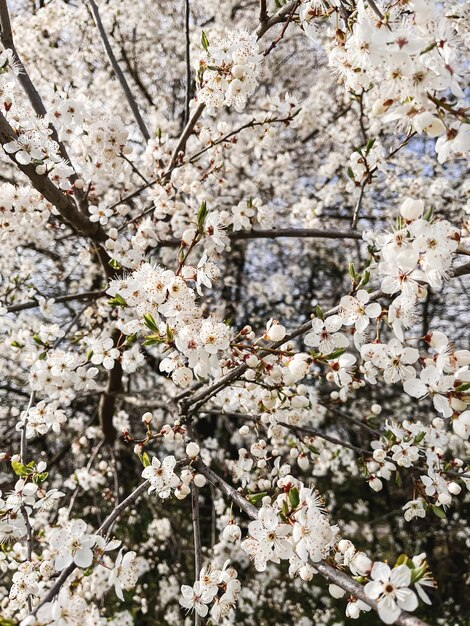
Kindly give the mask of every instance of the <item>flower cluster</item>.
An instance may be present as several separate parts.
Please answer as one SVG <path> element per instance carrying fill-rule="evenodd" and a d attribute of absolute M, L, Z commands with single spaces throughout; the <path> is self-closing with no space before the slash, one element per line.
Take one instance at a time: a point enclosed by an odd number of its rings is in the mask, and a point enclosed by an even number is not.
<path fill-rule="evenodd" d="M 441 8 L 434 3 L 426 1 L 413 4 L 411 10 L 404 11 L 400 4 L 387 7 L 386 17 L 380 17 L 361 0 L 357 4 L 357 11 L 353 27 L 350 32 L 338 34 L 340 44 L 331 48 L 329 62 L 332 69 L 342 77 L 348 89 L 355 93 L 367 91 L 368 100 L 373 101 L 372 112 L 385 123 L 398 121 L 410 127 L 415 132 L 438 138 L 436 149 L 439 161 L 444 162 L 452 152 L 463 153 L 470 149 L 470 124 L 459 115 L 459 104 L 463 102 L 462 79 L 463 70 L 459 53 L 459 37 L 453 16 L 445 17 Z"/>
<path fill-rule="evenodd" d="M 305 579 L 312 578 L 313 572 L 309 560 L 315 563 L 326 557 L 333 544 L 337 529 L 331 526 L 325 513 L 321 499 L 317 492 L 305 486 L 289 474 L 277 482 L 284 490 L 273 503 L 264 503 L 258 513 L 258 519 L 249 524 L 248 529 L 250 537 L 242 542 L 242 547 L 254 562 L 257 571 L 265 571 L 268 562 L 278 563 L 282 560 L 289 560 L 290 570 Z"/>
<path fill-rule="evenodd" d="M 210 371 L 216 371 L 218 367 L 218 353 L 229 348 L 230 329 L 223 323 L 210 318 L 202 319 L 202 312 L 196 302 L 196 292 L 186 282 L 195 278 L 190 268 L 185 267 L 187 279 L 172 271 L 144 263 L 127 278 L 112 281 L 107 291 L 114 298 L 118 297 L 121 306 L 128 307 L 144 319 L 144 324 L 136 319 L 121 325 L 121 329 L 127 334 L 146 329 L 152 332 L 147 337 L 147 345 L 154 345 L 168 343 L 170 347 L 176 348 L 161 361 L 160 370 L 171 374 L 173 380 L 177 385 L 186 386 L 193 380 L 193 371 L 197 376 L 206 377 Z"/>
<path fill-rule="evenodd" d="M 198 579 L 193 586 L 185 585 L 181 586 L 181 597 L 179 600 L 179 604 L 188 611 L 195 610 L 198 615 L 205 617 L 209 611 L 209 605 L 213 602 L 210 612 L 211 621 L 218 623 L 222 622 L 234 609 L 238 595 L 241 589 L 241 585 L 237 577 L 237 571 L 232 567 L 228 567 L 229 562 L 226 562 L 221 570 L 210 565 L 202 568 Z"/>
<path fill-rule="evenodd" d="M 198 100 L 211 108 L 216 108 L 225 105 L 234 107 L 238 111 L 245 109 L 247 98 L 256 90 L 262 57 L 259 53 L 256 36 L 245 31 L 231 31 L 221 36 L 215 33 L 210 33 L 208 37 L 203 32 L 202 43 L 205 52 L 196 62 L 196 68 L 198 76 L 199 90 L 197 96 Z"/>

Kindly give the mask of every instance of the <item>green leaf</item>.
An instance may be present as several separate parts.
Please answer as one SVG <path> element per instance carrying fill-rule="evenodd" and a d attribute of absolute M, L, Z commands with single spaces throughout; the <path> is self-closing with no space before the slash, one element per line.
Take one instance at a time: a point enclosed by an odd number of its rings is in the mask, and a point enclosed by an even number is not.
<path fill-rule="evenodd" d="M 338 348 L 338 349 L 327 355 L 324 355 L 324 358 L 328 360 L 333 360 L 337 358 L 342 355 L 345 351 L 345 348 Z"/>
<path fill-rule="evenodd" d="M 26 477 L 30 474 L 32 473 L 30 469 L 19 461 L 12 461 L 11 464 L 13 470 L 16 475 L 22 477 Z"/>
<path fill-rule="evenodd" d="M 394 567 L 397 567 L 403 564 L 408 564 L 409 559 L 407 555 L 405 554 L 401 554 L 398 558 L 396 562 Z"/>
<path fill-rule="evenodd" d="M 121 269 L 121 265 L 119 263 L 116 259 L 110 259 L 108 262 L 108 263 L 111 267 L 117 271 Z"/>
<path fill-rule="evenodd" d="M 202 31 L 201 36 L 201 43 L 206 52 L 208 52 L 209 45 L 209 41 L 204 31 Z"/>
<path fill-rule="evenodd" d="M 152 464 L 151 463 L 149 456 L 145 451 L 143 454 L 139 455 L 139 457 L 144 467 L 145 468 Z"/>
<path fill-rule="evenodd" d="M 166 336 L 167 340 L 169 343 L 172 342 L 174 337 L 173 334 L 171 327 L 170 327 L 168 323 L 166 326 Z"/>
<path fill-rule="evenodd" d="M 446 519 L 446 515 L 444 511 L 439 507 L 433 504 L 431 504 L 430 507 L 435 516 L 441 519 Z"/>
<path fill-rule="evenodd" d="M 208 214 L 208 210 L 207 205 L 205 201 L 203 201 L 200 206 L 197 216 L 197 221 L 198 231 L 202 231 L 204 227 L 204 224 Z"/>
<path fill-rule="evenodd" d="M 423 219 L 429 222 L 431 219 L 433 215 L 433 210 L 431 206 L 426 212 L 423 217 Z"/>
<path fill-rule="evenodd" d="M 48 476 L 48 472 L 37 473 L 33 478 L 33 482 L 37 484 L 38 484 L 44 483 Z"/>
<path fill-rule="evenodd" d="M 369 139 L 366 145 L 365 150 L 365 154 L 368 155 L 375 143 L 375 138 L 371 138 L 373 139 Z"/>
<path fill-rule="evenodd" d="M 128 306 L 126 302 L 122 296 L 118 294 L 117 295 L 108 301 L 108 305 L 113 306 L 127 307 Z"/>
<path fill-rule="evenodd" d="M 309 450 L 311 452 L 316 455 L 318 455 L 320 454 L 320 450 L 314 446 L 310 445 L 306 445 L 306 446 Z"/>
<path fill-rule="evenodd" d="M 256 505 L 259 502 L 267 495 L 267 492 L 261 492 L 259 493 L 249 494 L 248 493 L 247 498 L 251 503 Z"/>
<path fill-rule="evenodd" d="M 314 312 L 316 317 L 322 320 L 324 319 L 324 314 L 320 306 L 318 305 L 316 305 Z"/>
<path fill-rule="evenodd" d="M 145 325 L 154 333 L 158 335 L 159 336 L 160 334 L 158 326 L 152 315 L 148 313 L 143 316 L 143 317 Z"/>
<path fill-rule="evenodd" d="M 423 440 L 426 435 L 426 432 L 422 431 L 424 432 L 420 432 L 414 439 L 414 444 L 418 444 Z"/>
<path fill-rule="evenodd" d="M 143 343 L 143 346 L 148 346 L 157 345 L 162 343 L 162 338 L 158 335 L 151 335 L 147 337 Z"/>
<path fill-rule="evenodd" d="M 360 283 L 361 288 L 362 287 L 366 285 L 369 281 L 370 277 L 370 272 L 371 271 L 367 270 L 363 273 Z"/>
<path fill-rule="evenodd" d="M 289 500 L 291 505 L 293 509 L 297 508 L 300 502 L 300 498 L 298 488 L 294 487 L 289 490 Z"/>

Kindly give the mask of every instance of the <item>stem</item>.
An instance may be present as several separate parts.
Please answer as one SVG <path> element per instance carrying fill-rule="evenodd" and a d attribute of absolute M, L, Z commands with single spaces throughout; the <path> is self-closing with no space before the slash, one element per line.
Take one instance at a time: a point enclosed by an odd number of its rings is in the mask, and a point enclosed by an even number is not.
<path fill-rule="evenodd" d="M 111 46 L 107 35 L 100 17 L 99 10 L 94 0 L 87 0 L 100 36 L 105 52 L 116 76 L 124 92 L 127 101 L 137 124 L 145 141 L 148 142 L 150 138 L 150 134 L 144 121 L 141 115 L 136 101 L 133 95 L 125 76 L 118 63 Z"/>

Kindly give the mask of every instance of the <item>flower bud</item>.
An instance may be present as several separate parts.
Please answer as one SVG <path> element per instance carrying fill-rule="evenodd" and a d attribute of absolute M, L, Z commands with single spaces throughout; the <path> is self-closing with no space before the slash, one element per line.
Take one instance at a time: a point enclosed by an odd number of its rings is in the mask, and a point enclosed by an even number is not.
<path fill-rule="evenodd" d="M 407 197 L 402 204 L 400 208 L 400 214 L 405 220 L 412 221 L 418 219 L 423 214 L 424 210 L 424 204 L 423 200 L 418 200 L 408 197 Z"/>
<path fill-rule="evenodd" d="M 199 473 L 194 476 L 194 484 L 199 488 L 201 488 L 205 486 L 207 482 L 207 481 L 204 475 Z"/>
<path fill-rule="evenodd" d="M 374 449 L 373 456 L 374 460 L 378 462 L 378 463 L 382 463 L 385 459 L 386 458 L 386 454 L 384 450 L 380 448 L 375 450 Z"/>
<path fill-rule="evenodd" d="M 378 492 L 382 490 L 383 486 L 382 482 L 379 478 L 375 477 L 370 480 L 369 481 L 369 485 L 374 491 Z"/>
<path fill-rule="evenodd" d="M 451 495 L 450 495 L 446 493 L 440 493 L 438 497 L 438 502 L 443 505 L 446 506 L 451 504 L 452 499 Z"/>
<path fill-rule="evenodd" d="M 308 564 L 305 564 L 300 568 L 299 573 L 300 578 L 305 581 L 309 581 L 312 580 L 314 574 L 314 570 L 312 566 Z"/>
<path fill-rule="evenodd" d="M 241 538 L 241 531 L 240 527 L 236 524 L 228 524 L 224 529 L 222 533 L 222 537 L 224 541 L 231 542 L 239 541 Z"/>
<path fill-rule="evenodd" d="M 461 490 L 461 486 L 457 483 L 455 482 L 451 482 L 450 484 L 449 482 L 448 488 L 449 492 L 453 495 L 457 495 L 460 494 Z"/>
<path fill-rule="evenodd" d="M 153 417 L 152 413 L 148 412 L 145 412 L 141 419 L 143 423 L 148 424 L 150 424 L 152 421 Z"/>
<path fill-rule="evenodd" d="M 197 457 L 200 451 L 200 448 L 198 444 L 194 442 L 191 442 L 187 444 L 186 449 L 186 453 L 188 457 L 192 459 L 193 458 Z"/>
<path fill-rule="evenodd" d="M 282 341 L 286 335 L 286 331 L 285 327 L 278 323 L 273 323 L 268 330 L 265 335 L 268 340 L 275 342 Z"/>
<path fill-rule="evenodd" d="M 330 584 L 328 588 L 328 590 L 331 596 L 337 599 L 339 599 L 343 597 L 344 596 L 346 592 L 340 587 L 334 584 Z"/>
<path fill-rule="evenodd" d="M 253 368 L 257 367 L 259 363 L 259 359 L 254 354 L 250 354 L 245 360 L 246 363 L 249 368 Z"/>
<path fill-rule="evenodd" d="M 182 237 L 182 242 L 186 244 L 186 245 L 190 245 L 193 241 L 196 235 L 197 231 L 193 228 L 188 228 L 183 232 Z"/>

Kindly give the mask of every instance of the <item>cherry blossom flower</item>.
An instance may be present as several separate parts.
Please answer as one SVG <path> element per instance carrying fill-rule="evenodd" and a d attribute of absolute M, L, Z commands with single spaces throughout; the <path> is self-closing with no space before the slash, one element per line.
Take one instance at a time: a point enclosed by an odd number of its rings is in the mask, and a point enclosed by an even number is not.
<path fill-rule="evenodd" d="M 121 548 L 114 564 L 114 566 L 109 575 L 108 581 L 109 585 L 114 585 L 115 593 L 120 600 L 124 601 L 123 590 L 127 590 L 132 589 L 136 585 L 138 578 L 138 571 L 136 565 L 137 554 L 133 551 L 129 551 L 124 554 L 124 548 Z"/>
<path fill-rule="evenodd" d="M 142 471 L 142 477 L 150 482 L 150 487 L 148 491 L 150 494 L 154 491 L 158 494 L 160 498 L 164 499 L 169 497 L 172 489 L 176 487 L 180 484 L 180 480 L 174 472 L 174 469 L 176 465 L 176 460 L 174 456 L 167 456 L 162 462 L 154 456 L 152 459 L 152 463 Z"/>
<path fill-rule="evenodd" d="M 181 606 L 189 611 L 195 610 L 198 615 L 205 617 L 208 612 L 208 605 L 212 600 L 213 597 L 209 591 L 203 589 L 200 581 L 196 581 L 192 587 L 187 585 L 182 585 L 181 590 L 181 598 L 178 600 Z"/>
<path fill-rule="evenodd" d="M 401 565 L 391 570 L 387 564 L 379 562 L 375 562 L 370 575 L 372 581 L 365 585 L 365 591 L 366 595 L 377 602 L 379 616 L 384 623 L 389 624 L 393 624 L 400 614 L 401 610 L 410 611 L 414 611 L 418 605 L 418 601 L 416 595 L 409 587 L 411 583 L 411 570 L 405 565 Z"/>
<path fill-rule="evenodd" d="M 349 341 L 343 333 L 338 332 L 343 325 L 343 321 L 339 315 L 332 315 L 323 320 L 316 318 L 312 321 L 312 332 L 308 333 L 303 339 L 306 346 L 318 348 L 322 354 L 329 354 L 340 348 L 345 348 L 349 346 Z"/>
<path fill-rule="evenodd" d="M 83 520 L 77 519 L 72 521 L 64 528 L 55 529 L 52 533 L 50 539 L 50 544 L 53 549 L 57 551 L 57 555 L 55 559 L 55 568 L 60 571 L 66 568 L 73 563 L 79 567 L 83 568 L 87 568 L 92 564 L 94 555 L 92 549 L 96 542 L 95 536 L 87 533 L 87 525 Z"/>

